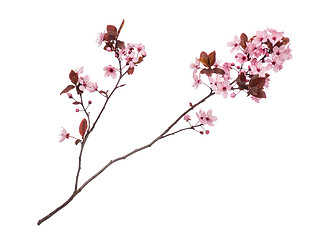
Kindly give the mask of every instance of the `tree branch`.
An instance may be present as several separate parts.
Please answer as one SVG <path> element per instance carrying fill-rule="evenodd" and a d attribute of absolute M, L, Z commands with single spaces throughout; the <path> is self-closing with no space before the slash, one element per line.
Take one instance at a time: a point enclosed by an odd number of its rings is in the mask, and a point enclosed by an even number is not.
<path fill-rule="evenodd" d="M 114 159 L 109 162 L 95 174 L 86 181 L 76 190 L 73 193 L 70 197 L 68 197 L 70 198 L 57 208 L 44 217 L 39 220 L 37 224 L 39 225 L 50 218 L 51 217 L 71 202 L 77 194 L 81 192 L 86 186 L 103 172 L 111 165 L 116 162 L 120 160 L 125 159 L 133 154 L 150 147 L 155 143 L 161 139 L 179 132 L 184 131 L 182 130 L 193 129 L 190 127 L 179 130 L 170 134 L 167 134 L 172 127 L 176 125 L 176 124 L 183 116 L 196 107 L 205 101 L 210 97 L 215 94 L 212 90 L 211 90 L 209 94 L 184 112 L 165 130 L 157 137 L 154 140 L 147 144 L 139 148 L 137 148 L 130 152 L 120 157 Z M 88 134 L 87 134 L 83 141 L 83 145 L 84 145 Z M 91 129 L 92 132 L 92 130 L 97 120 L 94 124 Z"/>

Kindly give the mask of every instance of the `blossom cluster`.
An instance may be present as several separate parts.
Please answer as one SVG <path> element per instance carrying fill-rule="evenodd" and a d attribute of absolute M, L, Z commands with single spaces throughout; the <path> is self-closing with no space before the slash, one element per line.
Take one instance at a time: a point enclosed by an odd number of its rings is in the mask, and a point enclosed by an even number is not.
<path fill-rule="evenodd" d="M 107 25 L 106 31 L 99 33 L 97 39 L 98 47 L 105 43 L 104 50 L 108 52 L 114 53 L 115 58 L 118 60 L 118 68 L 112 65 L 108 65 L 103 68 L 105 78 L 112 76 L 113 79 L 119 77 L 115 87 L 110 94 L 112 94 L 116 88 L 126 85 L 119 85 L 121 79 L 126 72 L 129 75 L 133 74 L 135 66 L 142 62 L 146 56 L 145 46 L 141 43 L 137 44 L 125 43 L 119 39 L 120 32 L 124 24 L 124 20 L 118 29 L 112 25 Z M 72 84 L 68 85 L 61 93 L 62 96 L 65 92 L 70 99 L 75 101 L 71 104 L 77 105 L 82 107 L 82 109 L 76 108 L 76 112 L 85 112 L 87 120 L 81 122 L 80 129 L 80 133 L 83 139 L 87 128 L 87 122 L 89 122 L 89 112 L 87 111 L 92 102 L 90 99 L 87 105 L 84 104 L 83 99 L 83 94 L 87 91 L 91 93 L 96 92 L 105 97 L 107 102 L 109 98 L 109 90 L 98 90 L 98 83 L 90 81 L 90 77 L 87 75 L 83 75 L 84 68 L 81 67 L 70 71 L 69 78 Z M 62 129 L 60 142 L 70 137 L 76 139 L 76 144 L 78 144 L 81 140 L 71 136 L 63 127 Z M 72 93 L 69 92 L 74 88 L 80 99 L 76 100 Z"/>
<path fill-rule="evenodd" d="M 283 68 L 284 62 L 292 58 L 291 51 L 289 44 L 289 38 L 284 37 L 283 33 L 270 28 L 263 31 L 257 31 L 255 35 L 249 39 L 246 34 L 242 33 L 239 37 L 235 36 L 232 42 L 228 42 L 227 46 L 232 47 L 231 53 L 237 51 L 235 58 L 236 63 L 216 61 L 216 55 L 215 51 L 209 54 L 202 52 L 195 62 L 190 65 L 190 68 L 193 69 L 193 76 L 194 82 L 192 86 L 196 89 L 203 84 L 208 86 L 217 94 L 222 95 L 225 99 L 228 95 L 229 91 L 231 91 L 230 97 L 235 97 L 239 92 L 244 91 L 255 101 L 259 102 L 261 98 L 266 98 L 266 94 L 263 89 L 268 88 L 270 79 L 268 71 L 272 70 L 276 73 Z M 231 78 L 231 72 L 234 69 L 239 75 L 234 79 Z M 207 76 L 209 85 L 202 80 L 202 74 Z"/>

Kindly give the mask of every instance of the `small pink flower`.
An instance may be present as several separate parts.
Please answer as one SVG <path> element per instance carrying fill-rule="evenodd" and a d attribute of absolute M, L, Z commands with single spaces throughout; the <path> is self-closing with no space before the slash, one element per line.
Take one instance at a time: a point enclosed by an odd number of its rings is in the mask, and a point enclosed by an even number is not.
<path fill-rule="evenodd" d="M 256 33 L 256 37 L 254 38 L 252 42 L 257 46 L 255 47 L 259 47 L 262 43 L 266 43 L 267 41 L 267 31 L 265 30 L 263 31 L 257 31 Z"/>
<path fill-rule="evenodd" d="M 60 142 L 62 142 L 66 139 L 69 139 L 70 135 L 63 127 L 60 134 L 61 139 L 60 137 L 59 143 Z"/>
<path fill-rule="evenodd" d="M 204 111 L 200 110 L 198 114 L 197 112 L 196 114 L 201 124 L 208 124 L 210 126 L 214 126 L 213 122 L 217 120 L 217 117 L 213 116 L 212 114 L 212 110 L 210 108 L 207 113 Z"/>
<path fill-rule="evenodd" d="M 136 46 L 137 50 L 141 56 L 145 57 L 147 55 L 145 51 L 145 46 L 144 45 L 140 43 L 141 44 L 139 44 Z"/>
<path fill-rule="evenodd" d="M 104 39 L 105 32 L 101 32 L 103 33 L 98 33 L 97 40 L 96 41 L 99 47 L 101 45 Z"/>
<path fill-rule="evenodd" d="M 268 31 L 270 34 L 269 33 L 267 37 L 268 39 L 273 45 L 282 40 L 283 36 L 283 32 L 279 32 L 274 29 L 268 28 Z"/>
<path fill-rule="evenodd" d="M 98 87 L 96 82 L 89 82 L 88 84 L 87 82 L 86 90 L 87 90 L 92 93 L 93 92 L 97 91 Z"/>
<path fill-rule="evenodd" d="M 231 86 L 229 82 L 230 81 L 220 81 L 222 82 L 217 82 L 217 85 L 216 94 L 223 94 L 221 95 L 225 98 L 227 98 L 228 94 L 228 91 L 231 90 Z"/>
<path fill-rule="evenodd" d="M 246 55 L 241 53 L 237 53 L 237 55 L 235 57 L 237 61 L 237 62 L 242 64 L 246 62 L 247 60 L 247 56 Z"/>
<path fill-rule="evenodd" d="M 79 75 L 83 73 L 83 67 L 78 68 L 80 69 L 75 69 L 75 74 L 76 72 L 78 76 Z"/>
<path fill-rule="evenodd" d="M 105 72 L 104 77 L 108 77 L 110 76 L 114 79 L 117 77 L 116 68 L 111 66 L 112 65 L 109 65 L 103 68 L 103 69 Z"/>
<path fill-rule="evenodd" d="M 187 114 L 185 115 L 184 116 L 184 120 L 186 121 L 190 121 L 191 120 L 189 115 Z"/>
<path fill-rule="evenodd" d="M 85 77 L 81 76 L 78 80 L 81 85 L 79 87 L 80 90 L 83 91 L 86 89 L 90 79 L 88 75 L 84 76 Z"/>
<path fill-rule="evenodd" d="M 202 84 L 202 82 L 200 74 L 199 75 L 198 77 L 195 73 L 193 76 L 194 82 L 192 86 L 193 87 L 196 89 L 198 88 L 198 86 Z"/>
<path fill-rule="evenodd" d="M 235 36 L 232 42 L 229 42 L 226 44 L 230 47 L 232 47 L 231 52 L 230 50 L 231 53 L 235 51 L 238 51 L 240 48 L 240 44 L 239 46 L 240 41 L 238 37 L 236 36 Z"/>
<path fill-rule="evenodd" d="M 257 74 L 261 77 L 265 77 L 265 74 L 268 69 L 268 67 L 264 67 L 260 61 L 253 61 L 252 59 L 251 64 L 252 62 L 251 69 L 252 74 Z"/>
<path fill-rule="evenodd" d="M 127 62 L 127 66 L 128 64 L 130 68 L 134 68 L 135 64 L 134 66 L 134 62 L 137 62 L 137 59 L 134 57 L 135 53 L 133 50 L 128 56 L 127 55 L 125 59 Z"/>

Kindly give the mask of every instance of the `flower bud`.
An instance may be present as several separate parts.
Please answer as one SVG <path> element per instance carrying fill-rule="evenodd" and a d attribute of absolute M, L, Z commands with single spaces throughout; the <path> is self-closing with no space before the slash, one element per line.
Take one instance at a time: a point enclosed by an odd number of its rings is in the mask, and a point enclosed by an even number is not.
<path fill-rule="evenodd" d="M 79 109 L 77 107 L 75 111 L 78 112 L 79 112 Z"/>

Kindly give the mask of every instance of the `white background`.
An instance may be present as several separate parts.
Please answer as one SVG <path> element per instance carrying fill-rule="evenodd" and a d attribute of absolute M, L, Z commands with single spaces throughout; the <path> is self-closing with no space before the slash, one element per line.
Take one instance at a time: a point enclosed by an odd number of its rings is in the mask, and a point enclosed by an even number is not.
<path fill-rule="evenodd" d="M 0 239 L 184 239 L 266 239 L 336 239 L 335 110 L 335 17 L 331 1 L 314 1 L 93 1 L 89 3 L 82 1 L 8 1 L 0 4 L 1 36 L 0 40 L 1 76 L 0 235 Z M 272 73 L 268 97 L 258 105 L 241 94 L 235 99 L 225 99 L 217 95 L 202 105 L 202 109 L 212 108 L 218 120 L 207 137 L 190 131 L 161 140 L 151 147 L 113 165 L 89 185 L 66 207 L 40 226 L 36 225 L 37 221 L 66 200 L 73 190 L 79 148 L 72 141 L 58 142 L 58 135 L 62 126 L 78 137 L 78 124 L 83 117 L 60 91 L 69 83 L 68 74 L 71 69 L 84 65 L 84 74 L 88 74 L 102 88 L 113 87 L 114 80 L 104 78 L 102 68 L 109 64 L 115 64 L 113 57 L 95 45 L 96 33 L 103 31 L 108 23 L 119 26 L 124 18 L 125 25 L 120 38 L 127 42 L 145 44 L 148 55 L 132 76 L 125 77 L 126 86 L 116 92 L 86 145 L 80 181 L 84 181 L 110 160 L 148 143 L 156 137 L 186 109 L 189 102 L 195 102 L 207 94 L 207 89 L 194 91 L 192 87 L 192 72 L 188 66 L 203 51 L 216 51 L 218 60 L 232 61 L 234 57 L 226 43 L 244 31 L 249 36 L 268 27 L 283 31 L 291 40 L 293 59 L 285 63 L 283 71 Z M 103 101 L 97 94 L 88 94 L 93 102 L 92 115 Z"/>

